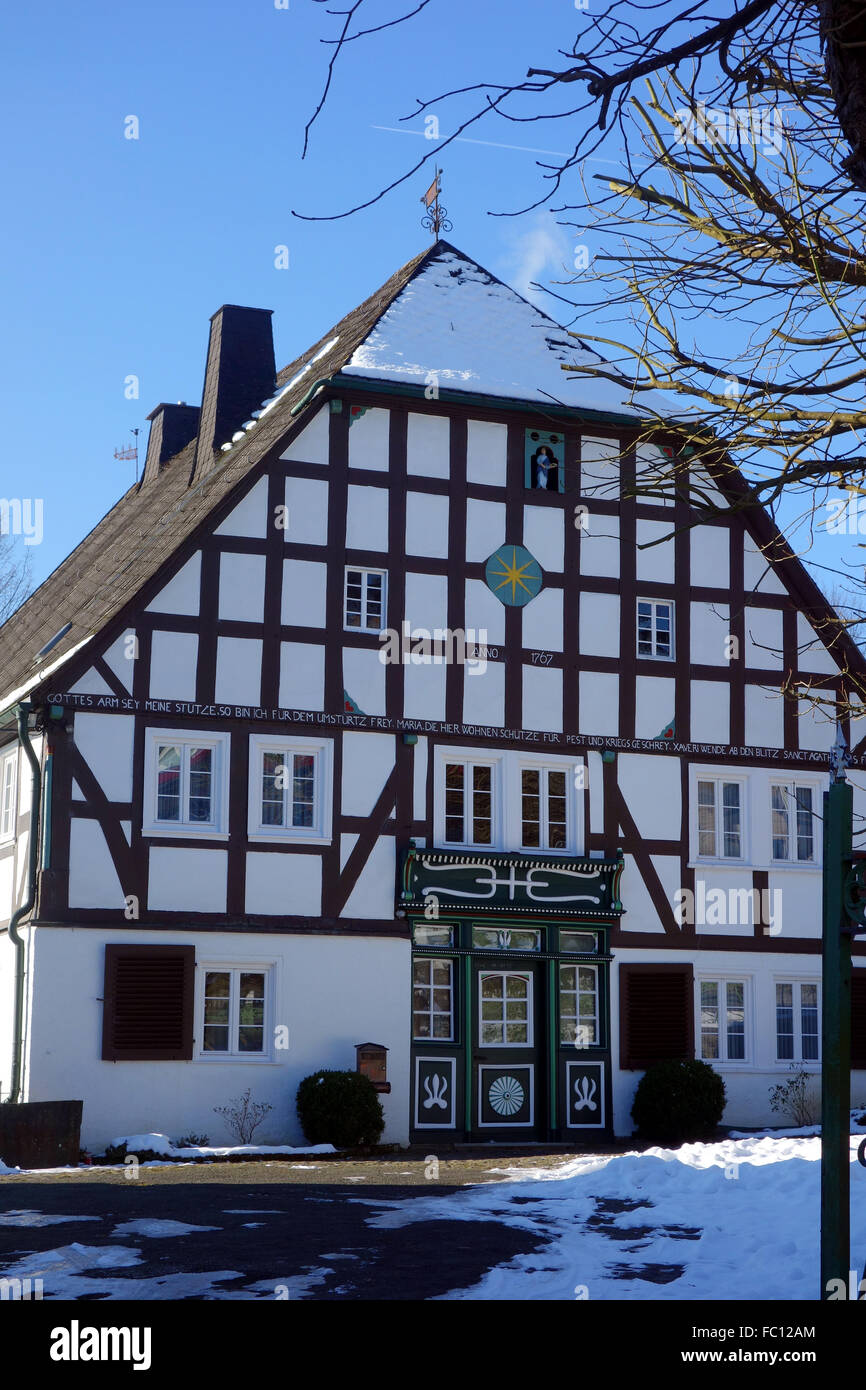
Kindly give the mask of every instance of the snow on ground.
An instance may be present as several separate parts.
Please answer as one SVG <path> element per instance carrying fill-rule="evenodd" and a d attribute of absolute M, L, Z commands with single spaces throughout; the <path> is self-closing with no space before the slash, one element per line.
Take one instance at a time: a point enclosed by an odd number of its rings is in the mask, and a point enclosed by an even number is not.
<path fill-rule="evenodd" d="M 172 1238 L 198 1232 L 207 1232 L 221 1229 L 220 1227 L 208 1225 L 195 1225 L 170 1219 L 142 1219 L 130 1220 L 116 1225 L 111 1233 L 113 1237 L 135 1235 L 153 1238 Z"/>
<path fill-rule="evenodd" d="M 325 1144 L 303 1147 L 272 1145 L 243 1145 L 214 1147 L 208 1146 L 187 1146 L 180 1148 L 173 1145 L 169 1137 L 161 1133 L 154 1132 L 122 1136 L 112 1140 L 112 1147 L 119 1147 L 125 1143 L 128 1155 L 134 1155 L 140 1151 L 150 1151 L 161 1154 L 168 1158 L 216 1158 L 242 1154 L 260 1155 L 264 1158 L 282 1155 L 311 1155 L 337 1152 L 333 1145 Z"/>
<path fill-rule="evenodd" d="M 495 1220 L 535 1234 L 548 1243 L 540 1250 L 490 1270 L 477 1285 L 448 1293 L 448 1299 L 487 1300 L 810 1300 L 818 1299 L 820 1139 L 752 1137 L 606 1157 L 581 1156 L 555 1169 L 490 1169 L 510 1180 L 472 1187 L 449 1195 L 388 1202 L 361 1198 L 351 1199 L 378 1208 L 367 1224 L 384 1229 L 437 1220 Z M 852 1137 L 852 1251 L 866 1251 L 866 1172 L 855 1162 L 858 1135 Z"/>
<path fill-rule="evenodd" d="M 218 1284 L 244 1277 L 238 1271 L 228 1270 L 197 1272 L 182 1272 L 132 1280 L 101 1273 L 113 1269 L 127 1269 L 142 1263 L 141 1250 L 122 1246 L 90 1247 L 75 1243 L 68 1246 L 28 1255 L 1 1270 L 4 1279 L 28 1279 L 41 1278 L 44 1282 L 43 1298 L 62 1301 L 99 1298 L 113 1300 L 166 1301 L 196 1298 L 214 1299 L 251 1299 L 261 1296 L 244 1290 L 221 1290 Z"/>
<path fill-rule="evenodd" d="M 33 1210 L 18 1209 L 0 1214 L 0 1226 L 29 1228 L 44 1227 L 55 1224 L 74 1223 L 85 1221 L 100 1221 L 99 1216 L 71 1216 L 51 1215 Z"/>

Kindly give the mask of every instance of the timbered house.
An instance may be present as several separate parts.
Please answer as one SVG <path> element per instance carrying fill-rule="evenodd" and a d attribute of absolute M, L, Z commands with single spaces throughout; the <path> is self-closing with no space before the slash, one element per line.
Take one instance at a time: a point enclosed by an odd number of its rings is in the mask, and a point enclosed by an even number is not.
<path fill-rule="evenodd" d="M 356 1047 L 372 1038 L 388 1052 L 381 1088 L 389 1141 L 584 1140 L 631 1131 L 630 1104 L 642 1069 L 663 1056 L 702 1056 L 725 1076 L 730 1123 L 769 1122 L 768 1093 L 794 1062 L 819 1067 L 821 807 L 834 724 L 779 691 L 797 678 L 841 695 L 863 676 L 863 660 L 766 514 L 697 512 L 683 490 L 626 495 L 637 473 L 652 478 L 681 445 L 675 430 L 638 446 L 639 413 L 604 376 L 575 378 L 562 364 L 595 361 L 581 343 L 448 243 L 439 240 L 278 374 L 268 311 L 226 305 L 212 318 L 201 407 L 157 405 L 142 478 L 0 631 L 0 991 L 0 1083 L 4 1098 L 84 1100 L 84 1141 L 93 1149 L 128 1131 L 217 1131 L 212 1109 L 246 1089 L 274 1106 L 263 1139 L 300 1140 L 293 1102 L 298 1082 L 317 1067 L 355 1067 Z M 705 497 L 735 497 L 743 483 L 730 471 L 700 477 Z"/>

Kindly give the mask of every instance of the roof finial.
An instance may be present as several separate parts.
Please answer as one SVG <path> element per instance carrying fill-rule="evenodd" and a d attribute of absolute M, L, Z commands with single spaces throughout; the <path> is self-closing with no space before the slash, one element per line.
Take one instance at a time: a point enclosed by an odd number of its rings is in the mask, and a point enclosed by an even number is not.
<path fill-rule="evenodd" d="M 441 189 L 441 171 L 436 165 L 434 179 L 427 191 L 420 199 L 425 205 L 425 214 L 422 219 L 422 226 L 427 230 L 432 232 L 434 241 L 438 240 L 440 232 L 452 230 L 452 224 L 447 217 L 447 210 L 440 204 L 439 200 Z"/>

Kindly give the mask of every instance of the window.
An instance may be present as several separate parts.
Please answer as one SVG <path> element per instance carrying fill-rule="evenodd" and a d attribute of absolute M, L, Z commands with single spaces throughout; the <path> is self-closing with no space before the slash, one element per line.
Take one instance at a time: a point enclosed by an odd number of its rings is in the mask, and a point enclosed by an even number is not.
<path fill-rule="evenodd" d="M 149 945 L 105 944 L 105 954 L 102 1059 L 111 1061 L 170 1060 L 190 1060 L 193 1054 L 193 1010 L 195 967 L 195 947 L 190 945 Z"/>
<path fill-rule="evenodd" d="M 227 830 L 227 790 L 229 734 L 218 734 L 205 738 L 189 731 L 151 729 L 146 732 L 146 777 L 144 834 L 215 836 L 225 837 Z"/>
<path fill-rule="evenodd" d="M 777 982 L 775 987 L 776 1001 L 776 1056 L 779 1061 L 817 1062 L 819 1058 L 819 986 L 817 982 Z"/>
<path fill-rule="evenodd" d="M 671 659 L 673 655 L 673 603 L 669 601 L 637 599 L 637 656 Z"/>
<path fill-rule="evenodd" d="M 375 632 L 381 631 L 385 625 L 386 601 L 386 575 L 384 571 L 349 568 L 345 570 L 344 628 Z"/>
<path fill-rule="evenodd" d="M 494 799 L 496 769 L 494 764 L 448 761 L 445 765 L 444 781 L 445 789 L 445 843 L 491 847 L 495 846 Z"/>
<path fill-rule="evenodd" d="M 623 1070 L 642 1070 L 661 1060 L 684 1060 L 694 1056 L 694 1026 L 695 996 L 692 965 L 688 963 L 648 964 L 623 964 L 619 965 L 620 1025 L 620 1065 Z"/>
<path fill-rule="evenodd" d="M 702 858 L 743 859 L 743 823 L 741 803 L 742 783 L 721 779 L 699 779 L 697 783 L 697 855 Z"/>
<path fill-rule="evenodd" d="M 14 837 L 16 829 L 16 800 L 18 751 L 16 745 L 12 750 L 5 754 L 0 762 L 0 840 L 6 840 Z"/>
<path fill-rule="evenodd" d="M 599 1039 L 598 982 L 598 967 L 591 965 L 565 965 L 560 967 L 559 978 L 560 1022 L 560 1042 L 585 1047 L 597 1044 Z"/>
<path fill-rule="evenodd" d="M 277 736 L 253 735 L 250 741 L 250 764 L 248 834 L 254 839 L 302 840 L 315 843 L 328 843 L 331 832 L 331 740 L 292 740 Z"/>
<path fill-rule="evenodd" d="M 700 1058 L 707 1061 L 746 1061 L 745 1001 L 746 985 L 744 980 L 716 979 L 701 979 L 700 984 Z"/>
<path fill-rule="evenodd" d="M 261 1057 L 269 1054 L 268 1021 L 270 969 L 214 966 L 203 968 L 200 1056 Z"/>
<path fill-rule="evenodd" d="M 480 972 L 480 997 L 479 1042 L 481 1046 L 515 1047 L 532 1045 L 532 976 L 511 972 Z"/>
<path fill-rule="evenodd" d="M 793 863 L 814 863 L 816 858 L 813 810 L 813 789 L 811 785 L 781 784 L 773 783 L 771 788 L 772 856 L 774 861 L 785 861 Z"/>
<path fill-rule="evenodd" d="M 450 959 L 416 958 L 413 962 L 413 1039 L 418 1040 L 434 1039 L 448 1041 L 453 1040 L 453 963 Z"/>
<path fill-rule="evenodd" d="M 521 771 L 521 848 L 564 851 L 568 848 L 568 820 L 567 775 L 564 769 L 524 767 Z"/>

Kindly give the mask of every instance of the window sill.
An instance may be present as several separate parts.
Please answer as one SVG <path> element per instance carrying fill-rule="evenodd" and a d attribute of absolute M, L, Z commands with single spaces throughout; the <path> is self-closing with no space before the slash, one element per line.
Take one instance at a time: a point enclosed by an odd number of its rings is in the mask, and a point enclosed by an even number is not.
<path fill-rule="evenodd" d="M 691 870 L 707 869 L 756 872 L 776 872 L 793 869 L 800 873 L 811 873 L 819 877 L 822 873 L 822 866 L 818 864 L 795 864 L 785 861 L 774 861 L 766 863 L 726 859 L 720 860 L 712 859 L 689 860 L 686 867 Z"/>
<path fill-rule="evenodd" d="M 206 840 L 227 842 L 229 838 L 229 831 L 189 827 L 173 827 L 169 825 L 161 825 L 152 824 L 142 827 L 141 833 L 143 837 L 185 840 Z"/>
<path fill-rule="evenodd" d="M 305 844 L 323 846 L 331 845 L 333 836 L 319 835 L 305 835 L 282 832 L 278 833 L 260 829 L 248 832 L 247 838 L 249 843 L 268 844 L 284 844 L 288 846 Z"/>
<path fill-rule="evenodd" d="M 283 1065 L 272 1057 L 258 1057 L 252 1054 L 245 1056 L 230 1054 L 223 1054 L 204 1053 L 196 1055 L 192 1060 L 209 1065 L 226 1065 L 233 1064 L 263 1066 L 278 1066 Z"/>

